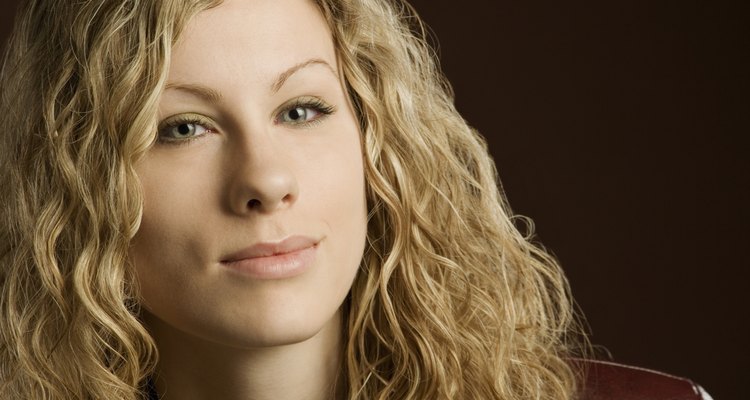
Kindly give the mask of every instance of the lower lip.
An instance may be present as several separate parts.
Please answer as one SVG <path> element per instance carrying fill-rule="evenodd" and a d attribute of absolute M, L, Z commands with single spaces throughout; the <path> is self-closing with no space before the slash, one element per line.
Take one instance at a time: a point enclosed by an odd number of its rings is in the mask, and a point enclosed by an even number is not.
<path fill-rule="evenodd" d="M 292 252 L 271 256 L 251 258 L 227 262 L 220 263 L 229 269 L 254 279 L 264 280 L 283 279 L 294 277 L 303 273 L 311 267 L 315 259 L 317 251 L 318 244 L 310 247 Z"/>

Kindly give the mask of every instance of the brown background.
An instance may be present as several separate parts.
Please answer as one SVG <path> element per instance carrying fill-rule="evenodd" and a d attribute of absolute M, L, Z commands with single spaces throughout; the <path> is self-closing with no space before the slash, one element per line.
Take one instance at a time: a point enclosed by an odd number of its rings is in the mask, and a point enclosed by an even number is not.
<path fill-rule="evenodd" d="M 750 78 L 750 13 L 747 1 L 664 0 L 552 1 L 473 0 L 464 2 L 416 0 L 412 2 L 435 33 L 444 70 L 455 87 L 458 108 L 487 138 L 514 210 L 535 219 L 540 240 L 560 259 L 569 276 L 576 297 L 587 316 L 593 332 L 592 341 L 609 349 L 615 360 L 687 376 L 701 383 L 717 399 L 740 399 L 748 375 L 747 324 L 749 197 Z M 0 36 L 6 37 L 16 0 L 0 0 Z"/>

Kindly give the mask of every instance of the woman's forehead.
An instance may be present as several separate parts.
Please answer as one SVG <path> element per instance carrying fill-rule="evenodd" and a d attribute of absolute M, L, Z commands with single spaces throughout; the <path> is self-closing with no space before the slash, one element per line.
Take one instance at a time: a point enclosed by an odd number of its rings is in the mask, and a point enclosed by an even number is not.
<path fill-rule="evenodd" d="M 187 28 L 172 53 L 166 91 L 162 100 L 167 102 L 177 94 L 186 94 L 185 89 L 178 92 L 169 89 L 179 88 L 196 89 L 187 91 L 199 94 L 215 103 L 219 100 L 233 102 L 270 97 L 278 92 L 287 80 L 296 81 L 296 75 L 308 76 L 307 81 L 313 81 L 320 85 L 340 85 L 335 49 L 329 28 L 319 9 L 312 1 L 300 0 L 230 0 L 214 8 L 202 12 L 188 22 Z"/>
<path fill-rule="evenodd" d="M 329 28 L 319 9 L 313 2 L 306 0 L 227 0 L 218 6 L 199 13 L 189 22 L 183 35 L 173 51 L 170 77 L 185 78 L 179 75 L 192 74 L 205 77 L 218 68 L 235 76 L 261 80 L 267 82 L 284 69 L 310 59 L 322 59 L 336 69 L 335 49 Z"/>

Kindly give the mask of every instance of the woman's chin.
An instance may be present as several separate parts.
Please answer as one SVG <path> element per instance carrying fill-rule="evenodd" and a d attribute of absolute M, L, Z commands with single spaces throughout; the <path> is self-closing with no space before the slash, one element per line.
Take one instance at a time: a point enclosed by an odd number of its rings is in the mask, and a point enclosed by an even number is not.
<path fill-rule="evenodd" d="M 215 320 L 207 320 L 198 323 L 194 321 L 181 323 L 177 321 L 168 322 L 144 310 L 144 320 L 152 333 L 158 332 L 164 339 L 199 343 L 216 345 L 227 348 L 253 350 L 298 344 L 315 338 L 323 332 L 331 333 L 340 331 L 340 312 L 336 311 L 332 316 L 317 315 L 309 313 L 304 315 L 292 313 L 280 313 L 275 315 L 253 316 L 255 318 L 243 318 L 239 316 L 233 319 Z"/>

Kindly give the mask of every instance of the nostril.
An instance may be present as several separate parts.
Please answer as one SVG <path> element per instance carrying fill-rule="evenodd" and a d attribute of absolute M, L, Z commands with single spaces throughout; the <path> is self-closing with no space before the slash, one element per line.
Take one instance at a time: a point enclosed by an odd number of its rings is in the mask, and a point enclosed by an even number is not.
<path fill-rule="evenodd" d="M 255 199 L 250 199 L 247 204 L 248 208 L 252 209 L 257 207 L 261 204 L 259 200 Z"/>

